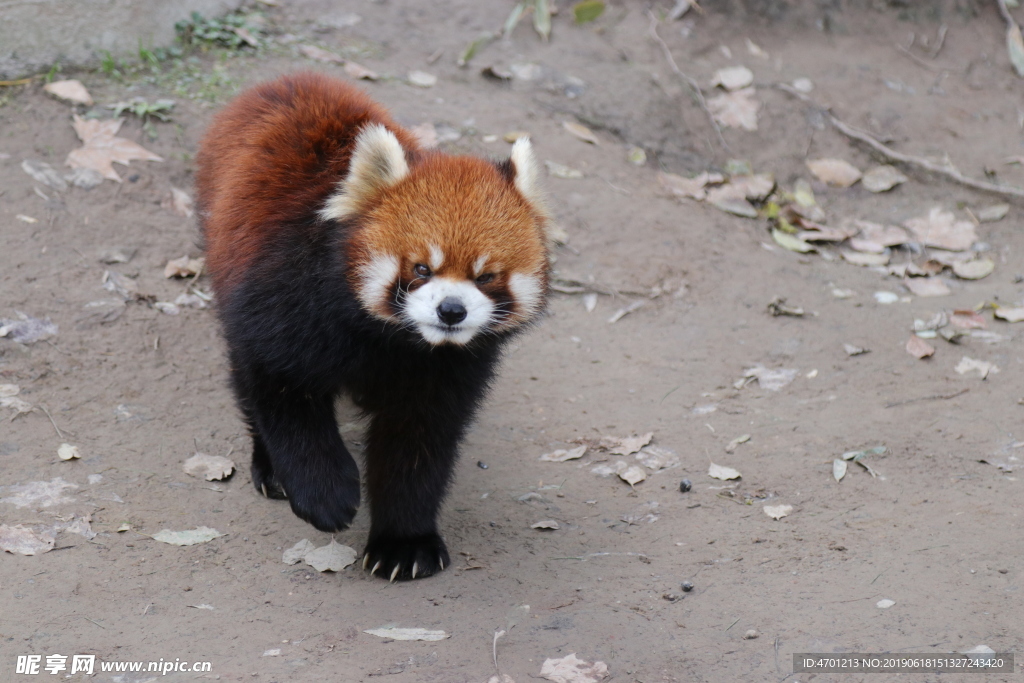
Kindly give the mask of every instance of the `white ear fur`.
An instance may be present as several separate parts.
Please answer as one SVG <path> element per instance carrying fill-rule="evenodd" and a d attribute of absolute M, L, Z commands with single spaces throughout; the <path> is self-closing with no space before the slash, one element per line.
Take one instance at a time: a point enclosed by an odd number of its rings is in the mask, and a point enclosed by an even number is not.
<path fill-rule="evenodd" d="M 363 129 L 356 138 L 355 147 L 350 161 L 348 175 L 339 186 L 338 191 L 328 199 L 320 214 L 323 219 L 341 219 L 356 212 L 360 203 L 383 189 L 395 184 L 407 176 L 410 171 L 404 151 L 395 135 L 380 124 L 371 124 Z"/>
<path fill-rule="evenodd" d="M 542 201 L 538 184 L 538 169 L 530 141 L 528 137 L 520 137 L 513 145 L 510 160 L 515 172 L 514 185 L 526 199 L 539 205 Z"/>

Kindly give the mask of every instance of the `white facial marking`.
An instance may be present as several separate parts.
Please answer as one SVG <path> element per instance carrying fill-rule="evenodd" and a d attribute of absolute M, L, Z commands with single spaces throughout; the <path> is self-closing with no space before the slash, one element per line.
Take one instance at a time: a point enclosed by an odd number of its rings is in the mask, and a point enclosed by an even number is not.
<path fill-rule="evenodd" d="M 444 254 L 442 250 L 435 245 L 429 245 L 429 265 L 432 270 L 436 271 L 440 268 L 444 261 Z"/>
<path fill-rule="evenodd" d="M 475 277 L 481 275 L 489 259 L 489 255 L 484 254 L 475 261 L 473 265 L 473 272 Z"/>
<path fill-rule="evenodd" d="M 398 182 L 407 176 L 410 171 L 404 151 L 395 135 L 380 124 L 372 124 L 364 128 L 357 137 L 345 180 L 339 183 L 337 192 L 329 198 L 319 213 L 321 218 L 327 220 L 344 218 L 356 212 L 360 202 L 371 197 L 377 192 Z"/>
<path fill-rule="evenodd" d="M 542 300 L 541 280 L 535 275 L 520 273 L 515 273 L 510 276 L 508 285 L 517 305 L 516 312 L 523 318 L 532 317 L 540 308 Z"/>
<path fill-rule="evenodd" d="M 414 324 L 425 340 L 433 345 L 447 342 L 458 344 L 466 344 L 485 326 L 491 321 L 494 310 L 494 305 L 490 298 L 485 295 L 471 282 L 440 277 L 435 277 L 426 284 L 411 292 L 406 299 L 404 310 L 404 317 Z M 466 309 L 466 318 L 453 327 L 446 326 L 439 317 L 437 309 L 441 302 L 448 298 L 452 298 L 460 302 Z"/>
<path fill-rule="evenodd" d="M 386 318 L 391 317 L 387 304 L 391 296 L 391 289 L 397 279 L 399 271 L 399 260 L 393 256 L 385 255 L 380 255 L 372 258 L 369 263 L 360 269 L 360 286 L 357 293 L 359 299 L 366 310 L 379 317 Z"/>

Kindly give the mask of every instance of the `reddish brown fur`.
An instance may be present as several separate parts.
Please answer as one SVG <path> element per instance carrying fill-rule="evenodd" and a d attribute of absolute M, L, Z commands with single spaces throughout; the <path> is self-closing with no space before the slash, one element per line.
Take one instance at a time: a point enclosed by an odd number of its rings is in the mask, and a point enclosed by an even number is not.
<path fill-rule="evenodd" d="M 394 133 L 409 156 L 414 157 L 419 150 L 413 135 L 396 124 L 385 110 L 356 87 L 320 74 L 302 73 L 253 88 L 237 98 L 216 116 L 201 145 L 196 182 L 198 207 L 204 216 L 208 267 L 218 292 L 224 294 L 243 278 L 251 262 L 260 255 L 272 231 L 304 229 L 344 177 L 358 131 L 368 123 L 381 123 Z"/>

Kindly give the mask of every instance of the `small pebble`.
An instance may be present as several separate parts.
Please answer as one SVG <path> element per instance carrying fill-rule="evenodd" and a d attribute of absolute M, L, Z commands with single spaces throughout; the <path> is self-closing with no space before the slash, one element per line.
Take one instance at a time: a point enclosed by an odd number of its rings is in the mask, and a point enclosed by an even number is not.
<path fill-rule="evenodd" d="M 487 464 L 482 461 L 478 461 L 477 466 L 481 469 L 487 470 L 489 467 Z"/>
<path fill-rule="evenodd" d="M 679 488 L 681 490 L 679 491 L 684 493 L 690 491 L 692 487 L 692 483 L 689 479 L 685 479 L 681 481 Z"/>
<path fill-rule="evenodd" d="M 682 581 L 681 587 L 684 592 L 689 592 L 693 590 L 694 586 L 693 582 L 687 581 Z"/>
<path fill-rule="evenodd" d="M 685 597 L 679 593 L 672 592 L 670 593 L 663 594 L 662 598 L 670 602 L 675 602 L 683 599 Z"/>
<path fill-rule="evenodd" d="M 749 640 L 755 639 L 759 637 L 759 633 L 753 629 L 749 629 L 751 630 L 746 631 L 743 638 Z"/>

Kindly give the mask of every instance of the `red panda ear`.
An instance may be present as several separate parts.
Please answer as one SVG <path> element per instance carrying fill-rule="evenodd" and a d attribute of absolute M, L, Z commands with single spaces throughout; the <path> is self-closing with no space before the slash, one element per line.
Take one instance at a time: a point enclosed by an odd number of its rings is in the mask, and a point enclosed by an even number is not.
<path fill-rule="evenodd" d="M 364 128 L 357 137 L 349 166 L 348 174 L 336 193 L 329 198 L 319 215 L 325 219 L 342 219 L 357 212 L 361 204 L 408 176 L 410 171 L 404 151 L 395 135 L 380 124 L 373 124 Z"/>
<path fill-rule="evenodd" d="M 512 147 L 510 161 L 514 171 L 514 185 L 527 200 L 535 204 L 542 204 L 543 200 L 538 183 L 538 170 L 536 161 L 532 150 L 532 146 L 528 137 L 519 137 Z"/>

